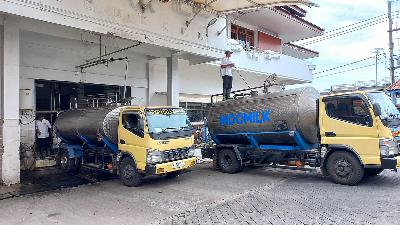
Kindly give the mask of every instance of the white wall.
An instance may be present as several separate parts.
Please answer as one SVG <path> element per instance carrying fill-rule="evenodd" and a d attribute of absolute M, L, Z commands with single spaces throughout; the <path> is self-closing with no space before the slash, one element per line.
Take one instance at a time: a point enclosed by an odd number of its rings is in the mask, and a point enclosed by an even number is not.
<path fill-rule="evenodd" d="M 149 64 L 149 90 L 148 88 L 149 105 L 154 106 L 168 105 L 167 104 L 167 94 L 166 96 L 167 88 L 167 63 L 165 58 L 158 58 L 160 59 L 155 59 L 150 61 Z"/>
<path fill-rule="evenodd" d="M 192 66 L 189 66 L 187 62 L 181 61 L 179 65 L 181 78 L 180 83 L 181 88 L 179 92 L 186 94 L 194 94 L 209 95 L 222 93 L 222 79 L 220 75 L 220 68 L 218 64 L 204 64 Z M 267 75 L 254 73 L 246 71 L 241 71 L 234 69 L 233 74 L 233 84 L 232 90 L 248 89 L 247 84 L 251 87 L 257 87 L 262 86 L 264 82 L 268 77 Z M 281 79 L 277 82 L 283 82 Z"/>
<path fill-rule="evenodd" d="M 206 28 L 209 21 L 216 16 L 209 13 L 201 13 L 193 19 L 191 24 L 187 27 L 185 23 L 193 17 L 194 13 L 193 9 L 185 4 L 174 1 L 167 3 L 163 3 L 160 1 L 152 1 L 149 7 L 143 13 L 138 5 L 138 0 L 115 0 L 111 1 L 105 0 L 88 1 L 76 0 L 61 1 L 47 0 L 32 0 L 28 1 L 13 0 L 3 1 L 0 11 L 12 14 L 40 20 L 62 25 L 106 34 L 111 33 L 124 38 L 141 41 L 178 50 L 206 56 L 215 57 L 225 49 L 226 45 L 226 35 L 221 35 L 217 36 L 217 31 L 221 30 L 225 25 L 225 19 L 219 18 L 217 23 L 210 27 L 209 37 L 206 37 Z"/>
<path fill-rule="evenodd" d="M 189 65 L 189 62 L 185 60 L 179 60 L 178 68 L 179 70 L 179 78 L 180 94 L 210 95 L 222 93 L 222 81 L 218 64 L 209 64 Z M 167 91 L 166 76 L 166 59 L 157 59 L 151 61 L 150 65 L 149 94 L 150 105 L 165 105 L 167 101 L 166 99 L 166 95 L 162 95 Z M 268 76 L 264 75 L 241 71 L 242 72 L 234 71 L 233 90 L 246 89 L 248 87 L 239 75 L 240 74 L 248 83 L 252 87 L 262 86 L 263 83 Z M 163 94 L 157 94 L 156 92 L 161 93 Z"/>
<path fill-rule="evenodd" d="M 125 65 L 124 61 L 111 63 L 108 67 L 101 65 L 86 69 L 82 74 L 75 66 L 82 64 L 88 59 L 93 57 L 97 57 L 99 53 L 99 49 L 97 45 L 87 45 L 82 42 L 68 39 L 64 39 L 30 32 L 22 32 L 21 39 L 21 77 L 26 78 L 80 82 L 100 84 L 119 85 L 123 85 Z M 147 56 L 136 54 L 130 51 L 125 51 L 113 57 L 123 57 L 127 56 L 129 59 L 129 64 L 128 85 L 140 88 L 147 88 L 146 68 Z M 109 47 L 107 51 L 113 51 Z"/>
<path fill-rule="evenodd" d="M 278 77 L 291 79 L 303 81 L 312 81 L 313 76 L 311 71 L 309 68 L 309 63 L 306 61 L 282 54 L 279 58 L 275 59 L 268 59 L 266 54 L 257 53 L 257 52 L 242 51 L 240 52 L 235 52 L 232 57 L 232 60 L 235 64 L 236 68 L 242 70 L 257 73 L 261 73 L 270 74 L 274 73 L 278 75 Z"/>

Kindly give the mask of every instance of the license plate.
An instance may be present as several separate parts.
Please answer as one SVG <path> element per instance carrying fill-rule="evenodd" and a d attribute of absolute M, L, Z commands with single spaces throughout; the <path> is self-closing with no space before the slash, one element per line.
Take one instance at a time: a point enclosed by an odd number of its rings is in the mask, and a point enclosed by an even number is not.
<path fill-rule="evenodd" d="M 185 166 L 185 162 L 181 161 L 177 161 L 179 162 L 173 162 L 172 164 L 172 168 L 175 169 L 179 169 L 184 167 Z"/>

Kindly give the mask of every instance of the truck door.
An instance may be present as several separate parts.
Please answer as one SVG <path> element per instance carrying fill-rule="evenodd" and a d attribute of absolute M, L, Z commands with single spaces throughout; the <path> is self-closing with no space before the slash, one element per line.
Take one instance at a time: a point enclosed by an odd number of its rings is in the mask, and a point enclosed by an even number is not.
<path fill-rule="evenodd" d="M 133 156 L 136 163 L 137 169 L 141 170 L 145 170 L 146 162 L 146 147 L 144 127 L 144 121 L 140 111 L 134 111 L 130 110 L 128 111 L 122 111 L 120 118 L 120 124 L 118 129 L 119 139 L 119 150 L 127 152 Z"/>
<path fill-rule="evenodd" d="M 353 94 L 349 95 L 329 96 L 323 98 L 319 105 L 320 115 L 320 127 L 321 143 L 330 145 L 345 146 L 349 148 L 359 155 L 363 162 L 363 164 L 380 164 L 378 132 L 377 123 L 372 115 L 374 115 L 368 100 L 362 94 Z"/>

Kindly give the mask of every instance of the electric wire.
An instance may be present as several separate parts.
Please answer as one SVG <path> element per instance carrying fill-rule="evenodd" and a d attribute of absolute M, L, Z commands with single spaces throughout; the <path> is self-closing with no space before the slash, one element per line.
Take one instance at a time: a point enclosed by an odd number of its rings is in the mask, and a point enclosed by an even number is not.
<path fill-rule="evenodd" d="M 327 34 L 338 31 L 347 29 L 347 28 L 351 29 L 350 27 L 361 24 L 366 23 L 370 23 L 376 21 L 378 21 L 384 19 L 388 19 L 387 16 L 387 14 L 383 14 L 378 16 L 377 16 L 362 20 L 355 23 L 349 24 L 342 27 L 340 27 L 330 30 L 324 32 L 324 35 Z M 304 39 L 303 40 L 319 38 L 322 36 L 318 36 L 316 37 L 312 37 Z M 399 10 L 395 11 L 395 13 L 397 14 L 397 18 L 400 12 Z"/>
<path fill-rule="evenodd" d="M 376 65 L 376 63 L 372 63 L 374 64 L 369 64 L 367 65 L 354 68 L 347 70 L 337 72 L 329 74 L 318 76 L 317 76 L 312 79 L 317 79 L 324 78 L 329 76 L 338 75 L 336 74 L 341 74 L 352 71 L 357 70 L 359 70 L 365 68 L 371 67 Z M 378 62 L 378 64 L 382 64 L 384 62 L 380 61 L 382 62 Z"/>
<path fill-rule="evenodd" d="M 344 64 L 331 68 L 321 71 L 318 71 L 313 74 L 315 75 L 328 72 L 334 70 L 342 68 L 348 66 L 356 64 L 367 60 L 375 58 L 377 56 L 373 56 L 365 58 L 359 60 Z M 380 56 L 383 54 L 378 54 L 378 56 Z"/>
<path fill-rule="evenodd" d="M 387 21 L 387 19 L 384 19 L 380 21 L 377 21 L 362 25 L 362 26 L 355 27 L 351 29 L 341 31 L 327 36 L 323 36 L 319 38 L 318 39 L 303 43 L 300 45 L 308 45 L 323 41 L 337 37 L 350 33 L 357 31 L 374 26 L 382 23 Z"/>
<path fill-rule="evenodd" d="M 320 36 L 319 38 L 312 40 L 299 44 L 301 46 L 309 45 L 317 43 L 324 41 L 351 33 L 357 31 L 371 27 L 382 23 L 387 21 L 387 18 L 382 18 L 381 20 L 375 21 L 361 25 L 356 27 L 331 34 L 327 36 Z"/>
<path fill-rule="evenodd" d="M 377 25 L 386 21 L 381 21 L 383 22 L 378 22 L 371 24 L 367 26 L 359 27 L 356 29 L 347 30 L 337 33 L 327 36 L 325 36 L 322 38 L 300 44 L 298 45 L 302 46 L 309 45 L 317 43 L 328 40 L 345 35 L 351 33 L 367 28 Z"/>
<path fill-rule="evenodd" d="M 325 34 L 333 32 L 339 30 L 343 29 L 359 24 L 364 23 L 371 20 L 376 20 L 381 17 L 384 18 L 382 17 L 387 17 L 388 14 L 386 13 L 387 14 L 383 14 L 373 17 L 359 21 L 358 22 L 343 26 L 344 27 L 340 27 L 327 31 L 325 31 Z M 398 10 L 397 12 L 399 12 Z M 309 39 L 311 39 L 310 37 Z"/>
<path fill-rule="evenodd" d="M 301 40 L 306 42 L 302 43 L 298 45 L 303 46 L 308 45 L 327 40 L 340 36 L 353 32 L 373 26 L 377 25 L 384 22 L 388 21 L 387 14 L 383 14 L 378 16 L 377 16 L 366 19 L 358 22 L 341 27 L 333 29 L 333 30 L 326 31 L 324 35 Z M 398 10 L 394 12 L 396 18 L 399 18 L 400 12 L 399 10 Z"/>

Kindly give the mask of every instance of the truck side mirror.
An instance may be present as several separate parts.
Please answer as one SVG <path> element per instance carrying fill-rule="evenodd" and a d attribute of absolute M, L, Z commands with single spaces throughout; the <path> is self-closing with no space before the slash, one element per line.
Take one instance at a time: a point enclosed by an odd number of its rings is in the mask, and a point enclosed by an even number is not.
<path fill-rule="evenodd" d="M 375 116 L 379 117 L 379 115 L 380 117 L 382 113 L 381 112 L 381 108 L 379 104 L 375 103 L 373 105 L 373 109 Z"/>

